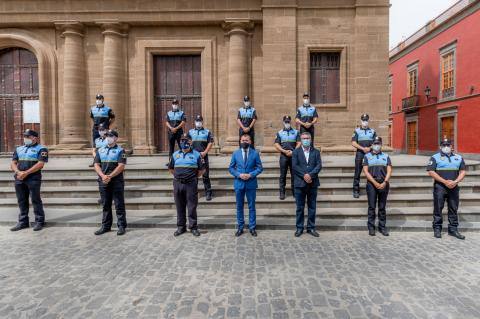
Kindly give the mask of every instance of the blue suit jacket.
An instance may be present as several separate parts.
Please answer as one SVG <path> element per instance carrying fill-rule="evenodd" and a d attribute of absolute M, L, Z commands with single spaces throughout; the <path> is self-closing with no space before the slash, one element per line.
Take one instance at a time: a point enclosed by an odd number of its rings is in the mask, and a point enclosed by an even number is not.
<path fill-rule="evenodd" d="M 229 173 L 235 177 L 234 182 L 234 189 L 256 189 L 258 186 L 256 177 L 261 173 L 262 173 L 263 169 L 259 154 L 255 149 L 251 148 L 250 147 L 248 155 L 247 163 L 244 163 L 243 156 L 242 154 L 243 150 L 241 149 L 236 150 L 232 155 L 231 161 L 229 167 Z M 240 174 L 247 173 L 251 175 L 250 179 L 246 181 L 240 179 Z"/>
<path fill-rule="evenodd" d="M 294 175 L 294 187 L 318 187 L 320 183 L 318 175 L 322 168 L 322 163 L 320 154 L 319 150 L 312 147 L 310 151 L 309 159 L 307 163 L 302 147 L 299 147 L 294 150 L 292 157 L 292 167 Z M 312 179 L 312 183 L 308 184 L 304 181 L 304 174 L 309 174 Z"/>

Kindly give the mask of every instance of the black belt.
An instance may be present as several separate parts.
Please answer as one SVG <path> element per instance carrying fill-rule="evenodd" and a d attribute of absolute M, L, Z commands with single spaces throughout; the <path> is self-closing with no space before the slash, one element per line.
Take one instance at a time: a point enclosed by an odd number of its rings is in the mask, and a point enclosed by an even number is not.
<path fill-rule="evenodd" d="M 197 178 L 192 178 L 186 179 L 175 178 L 174 180 L 182 184 L 189 184 L 197 180 L 195 179 Z"/>

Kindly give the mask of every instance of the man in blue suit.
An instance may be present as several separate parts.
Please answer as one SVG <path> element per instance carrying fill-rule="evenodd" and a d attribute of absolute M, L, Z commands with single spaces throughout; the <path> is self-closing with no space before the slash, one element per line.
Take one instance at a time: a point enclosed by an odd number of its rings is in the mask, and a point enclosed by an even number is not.
<path fill-rule="evenodd" d="M 235 237 L 239 237 L 243 234 L 244 224 L 244 199 L 246 195 L 249 209 L 249 228 L 251 235 L 255 237 L 257 236 L 256 227 L 256 211 L 255 206 L 257 183 L 256 177 L 263 171 L 263 169 L 259 154 L 255 149 L 251 147 L 252 141 L 250 135 L 246 134 L 242 134 L 240 141 L 240 148 L 233 153 L 229 167 L 229 172 L 235 177 L 234 182 L 234 187 L 236 198 L 237 221 L 238 227 Z"/>
<path fill-rule="evenodd" d="M 296 205 L 296 229 L 295 236 L 298 237 L 302 235 L 304 228 L 304 213 L 305 203 L 307 199 L 308 211 L 307 233 L 315 237 L 320 237 L 315 229 L 316 203 L 318 188 L 320 184 L 318 175 L 322 167 L 321 155 L 319 150 L 314 148 L 311 142 L 312 138 L 309 132 L 303 132 L 301 135 L 301 142 L 302 146 L 293 151 L 292 160 L 292 164 L 294 175 L 294 181 Z"/>

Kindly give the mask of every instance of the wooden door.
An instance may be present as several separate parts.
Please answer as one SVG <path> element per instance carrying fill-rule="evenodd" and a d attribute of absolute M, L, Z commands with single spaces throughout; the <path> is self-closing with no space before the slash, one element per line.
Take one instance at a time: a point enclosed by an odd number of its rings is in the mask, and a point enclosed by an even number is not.
<path fill-rule="evenodd" d="M 408 122 L 407 125 L 407 153 L 410 155 L 416 155 L 417 149 L 417 123 L 416 121 L 414 122 Z"/>
<path fill-rule="evenodd" d="M 154 57 L 153 61 L 154 73 L 154 83 L 155 135 L 155 144 L 159 152 L 168 151 L 167 129 L 165 124 L 166 114 L 171 108 L 172 99 L 177 98 L 181 109 L 185 112 L 187 120 L 185 132 L 194 127 L 194 119 L 197 114 L 202 115 L 201 98 L 201 59 L 200 55 L 159 55 Z"/>
<path fill-rule="evenodd" d="M 450 117 L 445 117 L 441 118 L 441 139 L 447 138 L 448 139 L 453 143 L 455 142 L 455 137 L 454 120 L 455 120 L 454 116 L 448 116 Z M 452 147 L 454 146 L 452 143 Z"/>
<path fill-rule="evenodd" d="M 340 102 L 340 53 L 336 52 L 313 52 L 310 56 L 310 91 L 311 103 L 316 104 L 332 104 Z"/>
<path fill-rule="evenodd" d="M 24 123 L 23 108 L 26 100 L 31 100 L 38 101 L 39 97 L 38 66 L 37 60 L 34 54 L 26 49 L 18 48 L 9 48 L 0 51 L 0 152 L 12 152 L 16 146 L 23 143 L 22 131 L 28 128 L 33 129 L 39 132 L 40 126 L 39 120 L 35 120 L 33 123 Z"/>

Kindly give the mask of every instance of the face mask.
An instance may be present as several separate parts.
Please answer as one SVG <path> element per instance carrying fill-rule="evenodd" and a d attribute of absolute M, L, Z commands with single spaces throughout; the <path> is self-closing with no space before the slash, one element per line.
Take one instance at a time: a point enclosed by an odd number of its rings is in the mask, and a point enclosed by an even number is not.
<path fill-rule="evenodd" d="M 284 123 L 285 130 L 286 128 L 287 130 L 291 128 L 291 124 L 289 123 Z"/>
<path fill-rule="evenodd" d="M 310 100 L 308 99 L 303 99 L 304 106 L 305 105 L 309 105 Z"/>
<path fill-rule="evenodd" d="M 195 127 L 198 129 L 202 128 L 203 124 L 201 121 L 196 121 L 195 123 Z"/>
<path fill-rule="evenodd" d="M 243 149 L 248 149 L 250 145 L 251 144 L 247 143 L 244 142 L 240 144 L 240 147 Z"/>
<path fill-rule="evenodd" d="M 362 127 L 368 127 L 368 123 L 370 122 L 367 121 L 362 121 L 361 123 Z"/>
<path fill-rule="evenodd" d="M 302 139 L 302 145 L 305 147 L 309 147 L 311 144 L 311 140 L 309 139 Z"/>
<path fill-rule="evenodd" d="M 27 146 L 32 144 L 33 142 L 33 140 L 29 138 L 24 138 L 24 144 L 27 145 Z"/>
<path fill-rule="evenodd" d="M 172 104 L 172 108 L 173 110 L 177 110 L 178 109 L 178 105 L 176 104 Z"/>
<path fill-rule="evenodd" d="M 104 137 L 106 132 L 104 131 L 99 131 L 99 135 L 102 137 Z"/>
<path fill-rule="evenodd" d="M 451 148 L 450 146 L 445 146 L 441 148 L 442 152 L 445 154 L 450 154 L 452 149 Z"/>
<path fill-rule="evenodd" d="M 190 143 L 186 141 L 181 141 L 180 144 L 181 149 L 184 150 L 189 149 L 190 147 Z"/>
<path fill-rule="evenodd" d="M 374 144 L 373 146 L 372 144 L 372 148 L 375 152 L 379 152 L 381 149 L 381 145 L 379 144 Z"/>
<path fill-rule="evenodd" d="M 107 144 L 112 145 L 114 142 L 114 138 L 112 137 L 107 137 L 106 140 Z"/>
<path fill-rule="evenodd" d="M 249 101 L 245 101 L 244 104 L 245 107 L 249 107 L 250 106 L 250 102 Z"/>
<path fill-rule="evenodd" d="M 103 101 L 101 100 L 96 100 L 96 104 L 97 106 L 101 106 L 103 103 Z"/>

